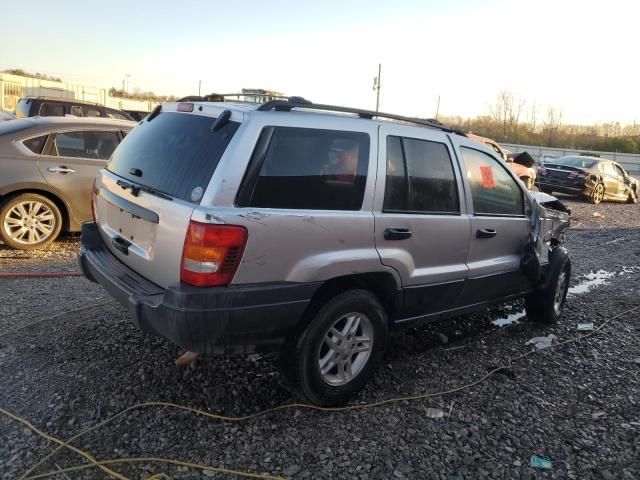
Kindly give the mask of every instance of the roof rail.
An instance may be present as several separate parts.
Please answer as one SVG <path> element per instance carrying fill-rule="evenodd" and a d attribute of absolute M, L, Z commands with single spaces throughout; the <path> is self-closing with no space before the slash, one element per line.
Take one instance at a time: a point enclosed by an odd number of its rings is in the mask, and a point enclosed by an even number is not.
<path fill-rule="evenodd" d="M 25 96 L 20 99 L 33 100 L 41 100 L 63 102 L 84 104 L 94 106 L 106 107 L 104 105 L 96 102 L 92 102 L 73 98 L 60 97 L 40 96 Z M 110 106 L 106 108 L 111 108 Z"/>
<path fill-rule="evenodd" d="M 452 127 L 446 126 L 437 120 L 433 119 L 422 119 L 361 109 L 321 104 L 315 104 L 301 97 L 289 97 L 288 100 L 275 100 L 264 103 L 257 108 L 258 111 L 290 111 L 293 109 L 306 109 L 345 113 L 354 114 L 361 118 L 370 119 L 377 118 L 390 119 L 432 128 L 438 129 L 446 132 L 453 133 L 466 137 L 466 134 L 461 130 Z"/>
<path fill-rule="evenodd" d="M 225 102 L 227 97 L 236 97 L 236 99 L 230 101 L 238 102 L 255 103 L 253 102 L 248 102 L 240 100 L 240 97 L 267 97 L 271 99 L 277 98 L 278 99 L 288 99 L 289 97 L 270 94 L 252 93 L 240 92 L 242 93 L 227 93 L 223 94 L 219 93 L 213 93 L 202 96 L 188 96 L 178 99 L 177 102 L 201 101 L 212 102 Z"/>

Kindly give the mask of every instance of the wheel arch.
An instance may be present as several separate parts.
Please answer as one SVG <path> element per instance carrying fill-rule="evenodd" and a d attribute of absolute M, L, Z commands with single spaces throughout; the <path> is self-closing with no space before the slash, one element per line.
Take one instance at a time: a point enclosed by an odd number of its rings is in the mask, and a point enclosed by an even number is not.
<path fill-rule="evenodd" d="M 41 188 L 41 186 L 22 186 L 12 190 L 0 194 L 0 204 L 1 204 L 10 199 L 23 194 L 37 194 L 49 199 L 58 207 L 62 216 L 62 230 L 68 232 L 71 228 L 72 217 L 70 212 L 70 208 L 66 202 L 62 198 L 62 197 L 51 191 Z"/>
<path fill-rule="evenodd" d="M 338 294 L 349 290 L 360 289 L 369 291 L 377 297 L 385 311 L 389 320 L 400 311 L 402 299 L 401 289 L 397 282 L 395 277 L 389 272 L 371 272 L 373 273 L 355 274 L 342 276 L 333 278 L 325 281 L 319 289 L 314 294 L 304 316 L 307 319 L 311 318 L 321 307 L 325 303 Z"/>

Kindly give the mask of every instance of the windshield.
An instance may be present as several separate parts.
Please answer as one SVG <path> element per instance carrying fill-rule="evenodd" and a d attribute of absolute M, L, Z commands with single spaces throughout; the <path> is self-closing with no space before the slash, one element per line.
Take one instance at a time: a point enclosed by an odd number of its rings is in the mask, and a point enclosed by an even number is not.
<path fill-rule="evenodd" d="M 117 175 L 174 197 L 193 202 L 200 200 L 227 146 L 240 123 L 230 121 L 223 127 L 215 131 L 211 128 L 217 118 L 201 115 L 169 112 L 160 114 L 150 121 L 145 121 L 130 132 L 113 154 L 106 168 Z"/>
<path fill-rule="evenodd" d="M 582 168 L 591 168 L 595 165 L 598 160 L 586 157 L 564 157 L 557 159 L 553 160 L 552 163 L 562 165 L 573 167 Z"/>

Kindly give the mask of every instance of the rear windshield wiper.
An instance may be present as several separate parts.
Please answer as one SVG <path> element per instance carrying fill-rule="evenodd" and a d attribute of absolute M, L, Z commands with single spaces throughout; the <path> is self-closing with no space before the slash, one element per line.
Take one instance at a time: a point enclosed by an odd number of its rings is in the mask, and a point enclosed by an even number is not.
<path fill-rule="evenodd" d="M 133 196 L 138 196 L 140 191 L 144 191 L 145 192 L 166 200 L 172 201 L 173 198 L 150 187 L 145 186 L 141 185 L 137 185 L 123 180 L 118 180 L 117 183 L 121 188 L 125 189 L 130 188 Z"/>

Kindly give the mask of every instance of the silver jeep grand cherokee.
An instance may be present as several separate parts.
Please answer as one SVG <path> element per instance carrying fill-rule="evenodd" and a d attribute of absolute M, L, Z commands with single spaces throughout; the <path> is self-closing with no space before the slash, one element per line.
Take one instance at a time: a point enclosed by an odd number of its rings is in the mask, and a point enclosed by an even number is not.
<path fill-rule="evenodd" d="M 127 136 L 96 180 L 93 197 L 95 221 L 83 225 L 81 265 L 87 278 L 100 283 L 130 311 L 133 322 L 143 331 L 164 336 L 187 350 L 206 353 L 237 353 L 279 349 L 286 382 L 300 396 L 323 406 L 344 403 L 368 381 L 383 357 L 390 332 L 397 328 L 457 315 L 524 296 L 529 319 L 549 323 L 559 319 L 566 295 L 571 266 L 562 238 L 570 220 L 566 209 L 552 196 L 528 192 L 495 152 L 438 122 L 311 103 L 299 97 L 256 105 L 193 100 L 160 106 Z"/>

